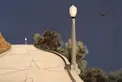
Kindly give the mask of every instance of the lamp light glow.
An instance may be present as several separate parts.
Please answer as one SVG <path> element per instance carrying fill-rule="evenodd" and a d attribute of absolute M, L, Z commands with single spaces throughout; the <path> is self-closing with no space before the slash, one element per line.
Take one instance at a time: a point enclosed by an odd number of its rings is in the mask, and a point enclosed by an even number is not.
<path fill-rule="evenodd" d="M 71 17 L 75 17 L 77 13 L 77 8 L 73 5 L 69 8 L 69 12 Z"/>

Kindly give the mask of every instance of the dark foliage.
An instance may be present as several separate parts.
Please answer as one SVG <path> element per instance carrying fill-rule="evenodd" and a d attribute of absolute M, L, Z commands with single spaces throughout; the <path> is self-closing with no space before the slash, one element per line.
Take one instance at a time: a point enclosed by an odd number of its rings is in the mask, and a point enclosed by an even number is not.
<path fill-rule="evenodd" d="M 80 75 L 81 77 L 84 81 L 85 82 L 107 82 L 107 78 L 106 74 L 102 69 L 96 68 L 92 68 L 87 70 L 86 70 L 84 74 L 85 75 Z"/>
<path fill-rule="evenodd" d="M 108 76 L 108 82 L 122 82 L 122 69 L 114 72 L 110 72 Z"/>
<path fill-rule="evenodd" d="M 35 38 L 35 42 L 34 45 L 39 48 L 44 49 L 55 50 L 56 51 L 58 47 L 62 46 L 62 41 L 59 33 L 58 33 L 54 31 L 49 31 L 49 30 L 45 32 L 44 33 L 42 36 L 37 35 L 36 33 L 34 37 Z"/>

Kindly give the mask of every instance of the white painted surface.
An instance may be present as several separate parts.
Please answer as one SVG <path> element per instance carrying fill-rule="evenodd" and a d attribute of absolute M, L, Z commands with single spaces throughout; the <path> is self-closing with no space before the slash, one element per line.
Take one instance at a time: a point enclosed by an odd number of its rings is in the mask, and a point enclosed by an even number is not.
<path fill-rule="evenodd" d="M 1 54 L 0 55 L 3 55 L 0 58 L 0 82 L 72 82 L 66 70 L 64 70 L 64 63 L 62 59 L 56 55 L 52 53 L 51 53 L 36 49 L 33 45 L 12 45 L 12 46 L 11 50 L 5 53 Z M 77 82 L 82 82 L 82 80 L 76 74 L 72 73 Z"/>

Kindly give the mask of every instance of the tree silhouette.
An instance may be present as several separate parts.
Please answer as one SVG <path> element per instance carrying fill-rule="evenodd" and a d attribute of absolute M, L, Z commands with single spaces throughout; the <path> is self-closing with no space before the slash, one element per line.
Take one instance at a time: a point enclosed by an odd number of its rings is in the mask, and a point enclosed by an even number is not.
<path fill-rule="evenodd" d="M 58 32 L 48 30 L 47 32 L 46 30 L 42 36 L 40 36 L 36 33 L 34 37 L 35 41 L 35 46 L 39 48 L 44 49 L 55 50 L 56 51 L 58 47 L 62 46 L 63 45 L 62 42 L 60 35 Z"/>

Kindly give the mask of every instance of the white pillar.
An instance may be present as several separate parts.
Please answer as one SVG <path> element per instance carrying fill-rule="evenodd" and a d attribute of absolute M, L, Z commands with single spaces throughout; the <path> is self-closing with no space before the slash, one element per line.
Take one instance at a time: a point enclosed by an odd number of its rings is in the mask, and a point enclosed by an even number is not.
<path fill-rule="evenodd" d="M 76 70 L 76 40 L 75 27 L 75 18 L 72 18 L 72 57 L 71 55 L 72 59 L 71 58 L 72 62 L 72 69 L 75 70 Z"/>
<path fill-rule="evenodd" d="M 75 73 L 79 75 L 80 73 L 80 69 L 78 68 L 78 64 L 76 62 L 76 46 L 77 48 L 76 43 L 76 35 L 75 31 L 76 33 L 75 26 L 75 18 L 72 18 L 72 53 L 71 62 L 72 60 L 71 64 L 72 62 L 71 69 L 71 70 L 77 72 Z"/>

